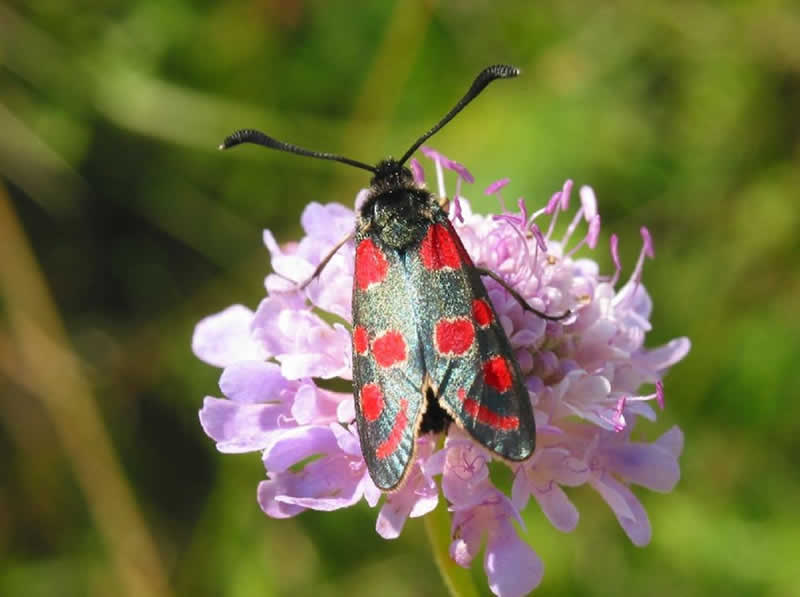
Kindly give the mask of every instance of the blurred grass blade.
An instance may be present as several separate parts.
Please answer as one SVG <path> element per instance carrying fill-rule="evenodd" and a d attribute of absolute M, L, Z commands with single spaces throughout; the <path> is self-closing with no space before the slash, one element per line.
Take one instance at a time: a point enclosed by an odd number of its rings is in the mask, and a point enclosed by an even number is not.
<path fill-rule="evenodd" d="M 77 358 L 69 347 L 68 339 L 43 276 L 4 187 L 0 186 L 0 236 L 4 241 L 4 255 L 0 262 L 0 290 L 13 337 L 24 365 L 17 375 L 27 375 L 27 383 L 44 407 L 72 466 L 98 530 L 105 541 L 119 577 L 121 588 L 130 596 L 167 597 L 169 593 L 166 577 L 153 541 L 114 453 L 111 442 Z"/>

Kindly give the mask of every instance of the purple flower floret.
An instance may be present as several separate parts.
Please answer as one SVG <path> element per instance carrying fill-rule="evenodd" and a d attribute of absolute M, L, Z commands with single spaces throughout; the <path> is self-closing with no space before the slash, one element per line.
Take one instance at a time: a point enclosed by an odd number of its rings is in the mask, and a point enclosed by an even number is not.
<path fill-rule="evenodd" d="M 524 527 L 520 513 L 533 499 L 554 527 L 567 533 L 576 528 L 580 515 L 564 489 L 588 484 L 607 502 L 634 545 L 646 545 L 652 530 L 645 510 L 630 488 L 631 483 L 662 492 L 670 492 L 680 477 L 678 461 L 683 445 L 683 433 L 675 426 L 651 444 L 630 438 L 638 419 L 656 420 L 652 400 L 664 409 L 663 374 L 689 352 L 690 340 L 680 337 L 652 350 L 644 347 L 653 302 L 641 282 L 645 259 L 655 257 L 649 230 L 641 228 L 642 248 L 630 277 L 617 287 L 623 275 L 616 234 L 609 239 L 614 272 L 602 276 L 597 262 L 578 253 L 597 247 L 601 222 L 594 190 L 584 185 L 579 192 L 580 204 L 558 240 L 554 238 L 559 212 L 568 210 L 572 184 L 569 180 L 544 206 L 530 214 L 521 199 L 518 212 L 488 217 L 473 213 L 468 201 L 460 196 L 461 183 L 474 181 L 465 167 L 426 147 L 421 152 L 434 161 L 438 196 L 445 196 L 444 169 L 457 173 L 453 223 L 473 261 L 505 278 L 533 307 L 548 313 L 572 312 L 564 321 L 548 322 L 527 311 L 494 280 L 485 279 L 486 286 L 524 376 L 536 416 L 538 445 L 531 459 L 510 465 L 514 478 L 510 497 L 492 484 L 488 464 L 498 460 L 453 424 L 442 446 L 430 435 L 418 437 L 416 455 L 403 486 L 383 496 L 369 476 L 356 433 L 353 395 L 321 388 L 321 380 L 352 380 L 350 321 L 354 255 L 352 240 L 340 248 L 317 278 L 300 291 L 298 283 L 306 280 L 334 246 L 352 230 L 356 212 L 339 204 L 308 204 L 301 218 L 305 236 L 298 242 L 280 246 L 268 230 L 263 235 L 275 271 L 264 280 L 267 294 L 255 311 L 237 304 L 202 320 L 195 329 L 191 348 L 201 360 L 223 369 L 219 385 L 224 398 L 206 397 L 200 412 L 201 425 L 222 452 L 260 451 L 268 477 L 258 485 L 258 501 L 267 516 L 289 518 L 309 509 L 328 511 L 355 505 L 364 499 L 371 508 L 381 503 L 375 530 L 386 539 L 398 538 L 407 519 L 426 515 L 438 505 L 440 487 L 452 515 L 450 555 L 457 564 L 468 567 L 485 544 L 484 566 L 492 593 L 504 597 L 524 595 L 540 584 L 544 564 L 516 530 Z M 421 164 L 412 160 L 413 175 L 420 185 L 425 179 Z M 500 179 L 485 190 L 497 196 L 509 179 Z"/>

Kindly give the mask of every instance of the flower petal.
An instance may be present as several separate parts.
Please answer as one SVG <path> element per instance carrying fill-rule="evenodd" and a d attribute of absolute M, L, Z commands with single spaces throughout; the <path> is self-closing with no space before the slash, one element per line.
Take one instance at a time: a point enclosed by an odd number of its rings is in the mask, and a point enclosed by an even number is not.
<path fill-rule="evenodd" d="M 470 510 L 460 510 L 453 513 L 452 524 L 452 529 L 451 533 L 453 540 L 450 545 L 449 550 L 451 558 L 460 566 L 468 569 L 474 557 L 480 552 L 483 530 L 480 524 L 476 524 L 476 519 Z"/>
<path fill-rule="evenodd" d="M 307 509 L 300 506 L 279 501 L 276 500 L 276 496 L 283 493 L 288 490 L 286 485 L 293 481 L 291 476 L 285 475 L 263 481 L 259 484 L 257 494 L 258 503 L 262 509 L 268 516 L 279 519 L 293 517 Z"/>
<path fill-rule="evenodd" d="M 646 351 L 642 354 L 637 356 L 637 362 L 652 371 L 658 372 L 662 372 L 683 359 L 688 353 L 691 347 L 691 343 L 689 339 L 685 337 L 681 337 L 672 340 L 666 344 L 658 348 Z"/>
<path fill-rule="evenodd" d="M 577 525 L 579 518 L 579 514 L 575 506 L 563 491 L 555 482 L 551 482 L 544 491 L 534 491 L 533 494 L 540 506 L 544 514 L 555 528 L 563 532 L 570 532 L 574 530 Z"/>
<path fill-rule="evenodd" d="M 283 401 L 286 397 L 281 394 L 292 385 L 281 375 L 279 366 L 274 363 L 262 361 L 244 360 L 232 364 L 225 369 L 220 379 L 220 388 L 225 396 L 236 402 L 247 403 L 259 403 Z"/>
<path fill-rule="evenodd" d="M 434 482 L 430 481 L 428 491 L 418 496 L 415 488 L 409 489 L 405 487 L 399 491 L 389 495 L 380 511 L 376 524 L 376 532 L 385 539 L 393 539 L 399 536 L 404 526 L 406 519 L 413 514 L 417 516 L 421 516 L 435 509 L 438 502 L 438 491 Z"/>
<path fill-rule="evenodd" d="M 489 534 L 484 561 L 484 566 L 491 591 L 499 597 L 521 597 L 527 595 L 539 585 L 543 577 L 544 569 L 542 561 L 529 545 L 519 538 L 510 522 L 506 521 L 501 532 Z"/>
<path fill-rule="evenodd" d="M 352 394 L 345 394 L 322 389 L 309 382 L 300 385 L 291 408 L 292 415 L 299 425 L 316 424 L 324 424 L 339 420 L 337 414 L 339 406 L 342 401 L 352 400 Z"/>
<path fill-rule="evenodd" d="M 308 236 L 320 241 L 334 244 L 340 242 L 342 238 L 352 233 L 356 215 L 354 211 L 339 203 L 321 204 L 317 202 L 311 202 L 305 207 L 301 216 L 301 225 Z"/>
<path fill-rule="evenodd" d="M 417 457 L 403 485 L 399 490 L 387 494 L 385 502 L 379 514 L 376 524 L 376 530 L 384 539 L 392 539 L 398 537 L 408 517 L 420 517 L 436 508 L 438 501 L 438 488 L 433 479 L 424 474 L 422 464 L 431 453 L 433 449 L 433 443 L 426 438 L 418 439 Z"/>
<path fill-rule="evenodd" d="M 648 516 L 642 505 L 629 488 L 605 474 L 602 479 L 596 478 L 591 480 L 590 484 L 605 500 L 611 507 L 623 529 L 634 544 L 640 547 L 646 545 L 650 542 L 652 531 Z"/>
<path fill-rule="evenodd" d="M 233 305 L 218 313 L 204 318 L 196 325 L 192 340 L 192 349 L 195 355 L 206 363 L 219 367 L 225 367 L 239 360 L 256 359 L 263 359 L 268 356 L 260 345 L 252 337 L 250 333 L 250 325 L 254 316 L 251 310 L 241 305 Z"/>
<path fill-rule="evenodd" d="M 337 420 L 341 423 L 352 423 L 355 419 L 355 409 L 353 396 L 340 402 L 337 408 Z"/>
<path fill-rule="evenodd" d="M 682 453 L 684 442 L 684 436 L 679 427 L 674 426 L 657 439 L 655 443 L 673 455 L 677 459 Z"/>
<path fill-rule="evenodd" d="M 471 439 L 452 441 L 451 437 L 457 437 L 454 429 L 448 433 L 448 438 L 446 446 L 446 458 L 442 476 L 442 488 L 445 496 L 456 509 L 469 508 L 485 499 L 487 492 L 495 491 L 489 476 L 488 463 L 491 459 L 487 452 L 476 444 Z"/>
<path fill-rule="evenodd" d="M 360 500 L 363 494 L 363 478 L 366 473 L 365 467 L 352 467 L 350 458 L 341 453 L 321 458 L 306 465 L 300 473 L 285 472 L 278 475 L 291 476 L 293 482 L 285 484 L 287 491 L 274 497 L 276 501 L 322 511 L 329 511 L 351 506 Z"/>
<path fill-rule="evenodd" d="M 218 398 L 206 397 L 199 415 L 202 427 L 208 436 L 215 440 L 217 449 L 225 453 L 240 453 L 263 449 L 283 433 L 279 422 L 288 414 L 288 410 L 284 405 L 274 404 L 244 404 Z"/>
<path fill-rule="evenodd" d="M 284 472 L 292 466 L 305 459 L 318 454 L 334 454 L 340 451 L 334 435 L 328 426 L 304 426 L 283 430 L 282 435 L 266 448 L 262 457 L 266 469 L 271 472 L 278 473 Z"/>
<path fill-rule="evenodd" d="M 672 490 L 680 477 L 680 470 L 674 455 L 656 443 L 645 443 L 632 442 L 610 446 L 602 452 L 607 459 L 607 468 L 620 476 L 624 480 L 644 486 L 652 490 L 663 492 L 667 492 Z"/>

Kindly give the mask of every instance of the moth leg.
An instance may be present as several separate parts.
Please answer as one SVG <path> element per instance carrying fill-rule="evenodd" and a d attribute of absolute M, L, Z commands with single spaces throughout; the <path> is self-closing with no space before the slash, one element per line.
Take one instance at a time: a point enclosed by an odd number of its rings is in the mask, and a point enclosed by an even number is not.
<path fill-rule="evenodd" d="M 559 321 L 567 317 L 571 314 L 570 309 L 559 315 L 549 315 L 538 310 L 529 305 L 525 299 L 500 276 L 493 271 L 479 267 L 475 268 L 479 275 L 490 277 L 504 287 L 521 306 L 525 310 L 532 312 L 541 318 L 550 321 Z"/>
<path fill-rule="evenodd" d="M 349 233 L 334 246 L 322 260 L 315 269 L 311 276 L 301 283 L 298 284 L 298 290 L 303 290 L 315 279 L 319 276 L 332 258 L 344 244 L 348 242 L 353 238 L 355 233 Z"/>

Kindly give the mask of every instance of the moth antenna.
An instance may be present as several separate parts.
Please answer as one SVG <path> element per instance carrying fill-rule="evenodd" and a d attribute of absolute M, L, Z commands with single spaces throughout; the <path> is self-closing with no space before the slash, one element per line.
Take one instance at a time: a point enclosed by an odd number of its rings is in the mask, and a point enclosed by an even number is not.
<path fill-rule="evenodd" d="M 375 173 L 375 168 L 362 162 L 334 154 L 309 150 L 295 145 L 279 141 L 259 131 L 251 129 L 243 129 L 235 132 L 227 137 L 219 147 L 221 151 L 243 143 L 250 143 L 286 152 L 314 158 L 329 160 L 339 162 Z"/>
<path fill-rule="evenodd" d="M 511 78 L 518 76 L 521 72 L 518 68 L 508 65 L 493 65 L 486 68 L 480 72 L 465 95 L 439 122 L 426 133 L 419 138 L 409 149 L 399 161 L 401 165 L 429 138 L 437 132 L 483 91 L 483 89 L 496 79 Z"/>

